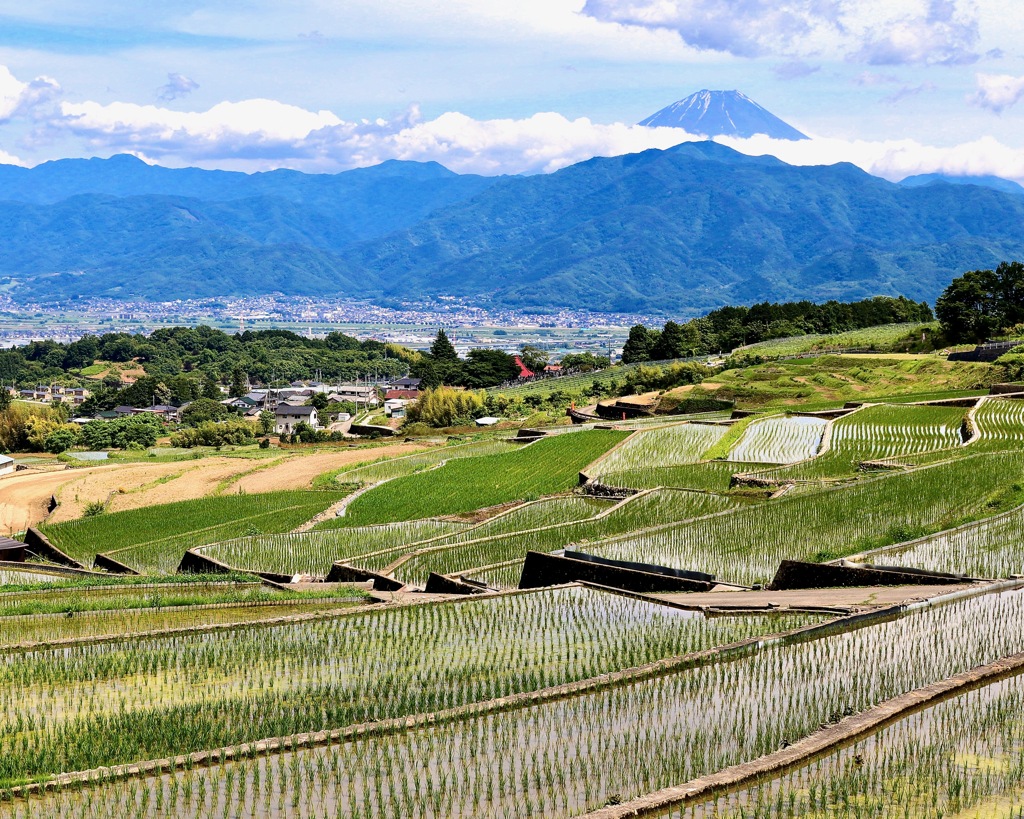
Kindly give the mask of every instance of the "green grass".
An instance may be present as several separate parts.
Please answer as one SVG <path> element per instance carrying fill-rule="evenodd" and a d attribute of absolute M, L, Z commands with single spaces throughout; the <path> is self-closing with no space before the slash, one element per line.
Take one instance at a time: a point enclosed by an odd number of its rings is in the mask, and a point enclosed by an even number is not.
<path fill-rule="evenodd" d="M 565 491 L 578 484 L 578 473 L 629 434 L 624 432 L 605 430 L 588 430 L 542 439 L 517 451 L 451 461 L 436 469 L 391 480 L 359 497 L 348 507 L 344 520 L 347 525 L 364 525 L 468 513 L 478 509 Z"/>
<path fill-rule="evenodd" d="M 984 394 L 989 386 L 999 380 L 999 370 L 991 365 L 967 362 L 949 362 L 937 357 L 904 359 L 868 358 L 830 355 L 816 358 L 772 362 L 751 367 L 724 371 L 708 379 L 708 384 L 720 385 L 715 389 L 698 387 L 685 394 L 692 397 L 704 395 L 735 401 L 742 408 L 798 408 L 803 411 L 840 405 L 848 401 L 884 400 L 889 402 Z"/>
<path fill-rule="evenodd" d="M 575 396 L 588 395 L 596 384 L 607 390 L 614 382 L 621 384 L 629 372 L 641 366 L 665 366 L 680 362 L 701 361 L 706 359 L 684 359 L 653 361 L 623 365 L 616 365 L 594 372 L 539 380 L 509 387 L 496 387 L 488 389 L 489 393 L 520 399 L 530 396 L 542 396 L 546 398 L 556 391 Z"/>
<path fill-rule="evenodd" d="M 97 553 L 106 554 L 138 570 L 162 573 L 173 572 L 184 551 L 193 547 L 242 536 L 290 531 L 344 497 L 344 492 L 289 491 L 248 495 L 242 494 L 211 497 L 114 513 L 39 527 L 55 546 L 85 565 L 90 565 Z"/>
<path fill-rule="evenodd" d="M 727 432 L 702 454 L 705 460 L 723 460 L 727 458 L 734 445 L 742 438 L 747 428 L 759 417 L 751 415 L 739 419 L 728 427 Z"/>
<path fill-rule="evenodd" d="M 756 354 L 768 357 L 794 355 L 821 350 L 831 350 L 839 348 L 854 349 L 869 348 L 873 350 L 884 351 L 904 346 L 899 344 L 909 339 L 918 340 L 922 331 L 938 329 L 938 324 L 933 322 L 924 324 L 906 323 L 885 325 L 833 334 L 812 334 L 766 341 L 739 348 L 736 353 Z"/>

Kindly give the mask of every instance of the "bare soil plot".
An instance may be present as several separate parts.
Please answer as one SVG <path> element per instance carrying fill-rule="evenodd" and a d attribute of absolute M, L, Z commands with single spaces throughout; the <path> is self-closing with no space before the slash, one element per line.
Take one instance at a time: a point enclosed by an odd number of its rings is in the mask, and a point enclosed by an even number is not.
<path fill-rule="evenodd" d="M 421 451 L 429 447 L 417 442 L 377 448 L 355 449 L 332 452 L 322 452 L 306 455 L 300 454 L 292 455 L 270 467 L 252 472 L 233 484 L 229 491 L 236 492 L 256 493 L 309 488 L 315 478 L 324 473 L 342 468 L 376 460 L 385 456 L 398 457 Z"/>
<path fill-rule="evenodd" d="M 80 479 L 97 472 L 110 469 L 110 467 L 99 467 L 80 470 L 65 470 L 53 472 L 38 472 L 26 471 L 0 479 L 0 535 L 21 531 L 40 522 L 46 517 L 51 496 L 58 491 L 61 486 L 72 480 Z"/>
<path fill-rule="evenodd" d="M 216 493 L 221 482 L 252 469 L 262 462 L 214 457 L 200 460 L 149 464 L 137 463 L 94 469 L 69 471 L 55 493 L 60 504 L 47 522 L 57 523 L 80 518 L 87 503 L 109 501 L 108 512 L 120 511 L 202 497 Z"/>

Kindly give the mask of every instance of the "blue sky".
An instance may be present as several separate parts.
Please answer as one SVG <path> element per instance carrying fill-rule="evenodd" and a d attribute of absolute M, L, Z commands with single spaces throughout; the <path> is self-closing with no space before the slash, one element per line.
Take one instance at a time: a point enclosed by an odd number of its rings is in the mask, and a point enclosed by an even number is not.
<path fill-rule="evenodd" d="M 798 146 L 759 139 L 728 143 L 750 153 L 771 153 L 797 163 L 849 161 L 892 179 L 916 172 L 991 173 L 1024 180 L 1024 15 L 1017 6 L 994 0 L 452 0 L 442 4 L 420 0 L 330 0 L 183 2 L 155 7 L 125 0 L 37 0 L 30 4 L 0 0 L 0 160 L 32 165 L 53 158 L 130 152 L 160 164 L 259 170 L 281 167 L 330 172 L 395 158 L 439 161 L 459 171 L 510 173 L 550 171 L 580 159 L 670 145 L 688 138 L 677 130 L 637 128 L 633 123 L 699 88 L 739 89 L 814 139 Z"/>

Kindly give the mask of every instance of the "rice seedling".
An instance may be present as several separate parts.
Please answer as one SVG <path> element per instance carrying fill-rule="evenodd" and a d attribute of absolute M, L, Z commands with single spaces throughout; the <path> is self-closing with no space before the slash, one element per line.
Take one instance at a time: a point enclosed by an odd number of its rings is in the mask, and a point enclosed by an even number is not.
<path fill-rule="evenodd" d="M 997 449 L 1018 447 L 1024 444 L 1024 401 L 1019 400 L 994 398 L 983 401 L 975 413 L 974 420 L 978 436 L 977 440 L 971 444 L 971 449 Z"/>
<path fill-rule="evenodd" d="M 866 551 L 957 526 L 980 517 L 989 517 L 1019 503 L 1017 490 L 1024 478 L 1024 453 L 1003 453 L 965 458 L 909 472 L 897 473 L 817 492 L 802 493 L 755 506 L 741 507 L 719 517 L 629 534 L 589 545 L 588 550 L 603 556 L 706 571 L 740 583 L 766 582 L 782 559 L 827 559 Z"/>
<path fill-rule="evenodd" d="M 55 546 L 84 564 L 90 566 L 97 553 L 104 553 L 140 571 L 167 573 L 175 571 L 183 553 L 190 548 L 248 534 L 290 531 L 344 497 L 344 492 L 287 491 L 258 494 L 217 496 L 108 514 L 40 527 Z"/>
<path fill-rule="evenodd" d="M 967 408 L 957 407 L 888 404 L 867 407 L 834 421 L 829 451 L 809 462 L 757 473 L 763 477 L 805 480 L 854 474 L 861 462 L 895 458 L 938 450 L 950 450 L 962 445 L 961 428 Z"/>
<path fill-rule="evenodd" d="M 821 817 L 913 816 L 922 819 L 940 819 L 951 816 L 1021 816 L 1018 806 L 1024 803 L 1024 724 L 1018 716 L 1024 711 L 1024 676 L 1018 675 L 943 702 L 905 718 L 861 742 L 779 777 L 729 795 L 649 815 L 653 819 L 791 819 Z"/>
<path fill-rule="evenodd" d="M 2 592 L 4 586 L 19 586 L 27 584 L 39 584 L 58 583 L 66 578 L 58 574 L 52 574 L 36 571 L 12 569 L 4 569 L 0 571 L 0 592 Z"/>
<path fill-rule="evenodd" d="M 455 460 L 429 472 L 410 475 L 386 482 L 355 499 L 347 509 L 344 520 L 346 525 L 364 525 L 468 513 L 479 509 L 519 500 L 566 491 L 577 484 L 580 471 L 629 434 L 608 430 L 587 430 L 543 439 L 519 449 L 500 454 Z"/>
<path fill-rule="evenodd" d="M 579 588 L 564 588 L 541 592 L 463 601 L 455 604 L 399 607 L 285 624 L 187 636 L 113 640 L 102 644 L 0 655 L 0 786 L 67 771 L 233 744 L 262 738 L 423 713 L 577 680 L 815 621 L 809 617 L 710 619 L 645 601 Z"/>
<path fill-rule="evenodd" d="M 825 420 L 816 418 L 797 416 L 773 416 L 755 421 L 747 427 L 741 439 L 734 445 L 729 454 L 729 460 L 753 463 L 791 463 L 811 458 L 818 453 L 827 424 Z"/>
<path fill-rule="evenodd" d="M 223 815 L 239 809 L 248 815 L 465 817 L 469 816 L 564 817 L 651 792 L 766 754 L 848 714 L 859 712 L 889 697 L 1024 649 L 1024 594 L 1013 592 L 953 602 L 817 640 L 776 644 L 731 662 L 714 663 L 583 695 L 389 735 L 363 736 L 325 747 L 294 747 L 272 755 L 252 755 L 235 763 L 167 772 L 151 779 L 64 790 L 41 799 L 0 805 L 0 811 L 49 810 L 72 816 L 81 809 L 115 815 L 153 815 L 156 802 L 180 816 Z M 1020 694 L 1014 695 L 1000 708 L 979 704 L 967 726 L 981 729 L 1015 718 L 1014 735 L 1019 733 Z M 1004 735 L 987 746 L 967 743 L 956 764 L 970 763 L 972 749 L 1003 749 L 1011 771 L 1021 774 L 1017 740 L 1003 727 Z M 947 721 L 934 726 L 937 737 L 945 726 L 963 737 L 954 706 Z M 983 788 L 988 761 L 979 755 L 976 775 Z M 880 776 L 872 788 L 882 795 L 892 782 Z M 898 757 L 892 773 L 902 775 Z"/>
<path fill-rule="evenodd" d="M 269 572 L 291 575 L 302 574 L 325 576 L 334 562 L 349 559 L 364 554 L 434 539 L 467 528 L 467 524 L 448 521 L 421 520 L 372 526 L 309 531 L 301 533 L 253 536 L 226 541 L 197 549 L 201 553 L 242 571 Z"/>
<path fill-rule="evenodd" d="M 670 426 L 642 431 L 632 436 L 620 446 L 593 465 L 592 471 L 599 475 L 653 465 L 664 467 L 695 463 L 701 460 L 702 454 L 719 440 L 729 428 L 722 425 L 684 423 Z"/>

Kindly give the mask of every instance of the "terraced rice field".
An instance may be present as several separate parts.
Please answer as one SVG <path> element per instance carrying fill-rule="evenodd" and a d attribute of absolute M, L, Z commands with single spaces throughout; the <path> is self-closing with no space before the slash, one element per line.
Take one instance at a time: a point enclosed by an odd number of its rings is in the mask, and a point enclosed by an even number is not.
<path fill-rule="evenodd" d="M 750 463 L 791 463 L 814 457 L 820 449 L 827 422 L 821 419 L 797 416 L 775 416 L 753 422 L 748 426 L 740 440 L 735 444 L 729 454 L 729 460 Z"/>
<path fill-rule="evenodd" d="M 564 683 L 816 621 L 810 616 L 711 619 L 640 600 L 577 587 L 508 596 L 359 612 L 302 622 L 205 634 L 200 640 L 182 636 L 122 640 L 64 649 L 0 655 L 0 787 L 40 776 L 278 736 L 432 711 Z"/>
<path fill-rule="evenodd" d="M 629 433 L 607 430 L 586 430 L 542 439 L 517 450 L 500 454 L 454 460 L 431 472 L 409 475 L 386 482 L 353 500 L 342 519 L 348 525 L 364 525 L 463 514 L 483 508 L 567 491 L 577 485 L 579 472 L 625 438 Z"/>
<path fill-rule="evenodd" d="M 972 448 L 997 449 L 1024 446 L 1024 401 L 1011 399 L 991 399 L 983 402 L 975 414 L 975 422 L 979 440 L 971 444 Z"/>
<path fill-rule="evenodd" d="M 226 812 L 235 804 L 262 815 L 345 816 L 571 816 L 683 782 L 765 754 L 845 714 L 858 712 L 892 696 L 1024 649 L 1024 594 L 1013 592 L 953 602 L 817 640 L 778 643 L 732 662 L 713 662 L 613 688 L 390 735 L 360 736 L 324 747 L 303 748 L 269 756 L 255 755 L 228 765 L 177 771 L 139 782 L 109 784 L 86 790 L 64 789 L 43 804 L 69 814 L 85 803 L 105 813 L 155 812 L 155 805 L 182 817 Z M 26 807 L 21 803 L 0 805 L 9 815 Z"/>
<path fill-rule="evenodd" d="M 551 552 L 573 544 L 586 551 L 590 542 L 620 532 L 641 530 L 647 527 L 675 523 L 732 509 L 737 504 L 733 499 L 708 494 L 662 490 L 632 499 L 593 519 L 532 530 L 516 531 L 450 546 L 430 546 L 429 550 L 401 564 L 393 573 L 406 583 L 423 584 L 431 572 L 447 575 L 504 562 L 522 560 L 528 551 Z M 399 556 L 393 553 L 374 558 L 375 566 L 382 568 Z"/>
<path fill-rule="evenodd" d="M 325 577 L 334 562 L 382 550 L 439 538 L 467 528 L 469 524 L 432 520 L 421 520 L 373 526 L 354 527 L 289 534 L 265 535 L 235 539 L 196 549 L 201 553 L 239 570 L 255 572 L 269 572 L 289 575 L 304 574 Z"/>
<path fill-rule="evenodd" d="M 588 549 L 597 555 L 709 572 L 733 582 L 750 583 L 768 581 L 782 559 L 812 559 L 853 554 L 955 526 L 966 519 L 991 516 L 1000 510 L 983 511 L 986 505 L 1024 479 L 1024 453 L 980 455 L 911 472 L 892 474 L 847 486 L 793 496 L 737 510 L 710 520 L 678 525 L 591 544 Z"/>
<path fill-rule="evenodd" d="M 908 816 L 919 818 L 1020 816 L 1018 806 L 1024 803 L 1024 782 L 1020 761 L 1024 751 L 1024 723 L 1018 717 L 1024 710 L 1024 675 L 1019 674 L 913 714 L 865 740 L 789 773 L 745 790 L 702 803 L 648 815 L 660 819 L 802 819 L 825 817 Z"/>
<path fill-rule="evenodd" d="M 667 467 L 699 462 L 703 454 L 725 434 L 728 427 L 720 425 L 685 423 L 656 429 L 647 430 L 636 433 L 595 464 L 592 469 L 598 476 L 649 466 Z"/>
<path fill-rule="evenodd" d="M 1013 575 L 1024 575 L 1024 508 L 1017 508 L 1005 514 L 951 531 L 942 532 L 927 538 L 870 555 L 866 560 L 883 565 L 909 566 L 934 571 L 959 573 L 974 577 L 991 578 L 1004 578 Z"/>
<path fill-rule="evenodd" d="M 186 549 L 248 534 L 288 532 L 346 496 L 339 492 L 292 491 L 249 495 L 220 496 L 96 516 L 40 528 L 56 547 L 84 565 L 91 566 L 97 553 L 103 553 L 144 573 L 174 573 Z"/>
<path fill-rule="evenodd" d="M 768 465 L 755 463 L 747 464 L 732 462 L 711 461 L 670 467 L 644 466 L 616 472 L 602 473 L 599 478 L 600 482 L 609 486 L 643 489 L 666 487 L 685 488 L 715 492 L 724 492 L 729 489 L 733 474 L 744 472 L 759 472 L 766 469 Z"/>
<path fill-rule="evenodd" d="M 812 461 L 764 473 L 766 477 L 804 479 L 849 475 L 856 472 L 860 463 L 907 456 L 937 450 L 953 450 L 962 444 L 961 429 L 968 408 L 955 407 L 883 404 L 864 408 L 834 421 L 829 450 Z"/>
<path fill-rule="evenodd" d="M 336 476 L 335 481 L 340 484 L 352 483 L 371 484 L 404 476 L 436 467 L 453 460 L 505 453 L 519 445 L 504 439 L 486 441 L 441 447 L 430 451 L 397 458 L 386 458 L 380 461 L 340 473 Z"/>

